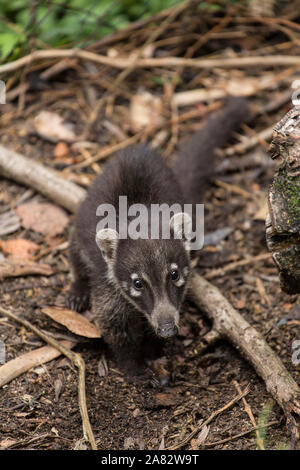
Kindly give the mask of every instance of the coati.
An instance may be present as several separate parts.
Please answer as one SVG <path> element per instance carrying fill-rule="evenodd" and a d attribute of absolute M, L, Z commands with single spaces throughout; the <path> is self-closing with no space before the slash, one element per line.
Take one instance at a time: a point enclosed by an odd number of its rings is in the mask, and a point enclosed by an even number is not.
<path fill-rule="evenodd" d="M 73 271 L 73 283 L 67 297 L 67 307 L 81 312 L 91 306 L 96 322 L 103 332 L 103 338 L 112 350 L 119 366 L 126 376 L 142 380 L 154 376 L 146 361 L 154 357 L 160 344 L 160 338 L 167 338 L 176 335 L 179 325 L 179 311 L 186 292 L 190 270 L 189 233 L 189 220 L 185 213 L 174 214 L 170 221 L 170 238 L 142 239 L 121 238 L 116 228 L 96 229 L 100 218 L 96 215 L 98 206 L 102 204 L 112 204 L 116 209 L 117 220 L 121 220 L 118 210 L 119 196 L 127 196 L 127 205 L 142 204 L 148 208 L 153 204 L 169 204 L 200 203 L 201 191 L 213 167 L 215 148 L 223 145 L 231 133 L 248 115 L 248 103 L 242 98 L 230 98 L 223 110 L 210 117 L 204 129 L 195 133 L 189 141 L 180 147 L 178 159 L 172 168 L 167 165 L 159 152 L 143 145 L 133 146 L 123 151 L 108 164 L 103 173 L 96 177 L 77 213 L 75 225 L 70 237 L 70 259 Z"/>

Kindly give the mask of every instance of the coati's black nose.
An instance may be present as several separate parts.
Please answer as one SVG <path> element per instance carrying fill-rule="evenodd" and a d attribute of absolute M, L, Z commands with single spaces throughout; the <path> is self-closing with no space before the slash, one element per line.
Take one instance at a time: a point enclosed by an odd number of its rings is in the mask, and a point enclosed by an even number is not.
<path fill-rule="evenodd" d="M 178 329 L 174 323 L 169 322 L 161 325 L 157 328 L 157 335 L 161 337 L 166 338 L 171 337 L 177 334 L 178 330 Z"/>

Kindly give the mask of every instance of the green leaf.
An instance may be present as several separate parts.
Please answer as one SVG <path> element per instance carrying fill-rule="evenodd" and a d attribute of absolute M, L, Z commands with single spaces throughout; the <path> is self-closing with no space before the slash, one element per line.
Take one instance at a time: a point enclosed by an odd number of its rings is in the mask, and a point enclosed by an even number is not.
<path fill-rule="evenodd" d="M 10 32 L 6 32 L 8 33 L 0 33 L 0 43 L 1 57 L 2 61 L 4 59 L 12 53 L 20 38 L 20 36 L 16 33 Z"/>

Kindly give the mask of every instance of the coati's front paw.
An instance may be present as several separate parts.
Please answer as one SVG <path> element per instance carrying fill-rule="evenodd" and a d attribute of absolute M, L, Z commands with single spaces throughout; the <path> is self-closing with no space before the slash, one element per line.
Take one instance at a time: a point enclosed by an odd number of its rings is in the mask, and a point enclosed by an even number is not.
<path fill-rule="evenodd" d="M 66 298 L 66 304 L 68 308 L 75 311 L 80 313 L 88 309 L 89 307 L 89 289 L 82 285 L 82 283 L 80 283 L 76 282 L 72 284 L 71 288 L 68 292 Z"/>
<path fill-rule="evenodd" d="M 160 382 L 157 376 L 153 370 L 145 365 L 146 364 L 137 363 L 134 361 L 129 361 L 127 362 L 121 361 L 121 364 L 119 361 L 119 369 L 123 372 L 125 380 L 129 383 L 134 383 L 138 384 L 149 385 L 153 387 L 160 387 Z"/>
<path fill-rule="evenodd" d="M 170 379 L 170 375 L 169 371 L 165 368 L 166 362 L 167 362 L 165 357 L 162 357 L 152 361 L 151 360 L 147 361 L 148 366 L 150 367 L 159 382 L 162 387 L 164 387 L 168 386 Z"/>
<path fill-rule="evenodd" d="M 160 387 L 160 382 L 154 372 L 149 368 L 146 368 L 142 370 L 137 371 L 139 372 L 137 373 L 125 373 L 125 378 L 128 383 L 132 383 L 146 385 L 156 388 Z"/>

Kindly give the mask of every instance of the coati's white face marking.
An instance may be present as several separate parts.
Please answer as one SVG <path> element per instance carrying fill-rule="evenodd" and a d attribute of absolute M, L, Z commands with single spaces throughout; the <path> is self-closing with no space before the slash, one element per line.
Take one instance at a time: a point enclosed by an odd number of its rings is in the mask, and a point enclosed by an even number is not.
<path fill-rule="evenodd" d="M 177 263 L 172 263 L 170 266 L 171 269 L 170 270 L 171 274 L 173 272 L 178 272 L 178 279 L 176 280 L 174 280 L 174 284 L 178 287 L 180 287 L 184 285 L 185 284 L 185 280 L 182 274 L 181 274 L 179 269 Z"/>
<path fill-rule="evenodd" d="M 189 267 L 187 266 L 186 265 L 183 269 L 183 273 L 185 277 L 187 277 L 189 273 Z"/>
<path fill-rule="evenodd" d="M 143 294 L 141 293 L 143 292 L 135 290 L 132 286 L 130 289 L 130 295 L 133 297 L 139 297 Z"/>
<path fill-rule="evenodd" d="M 157 335 L 164 337 L 173 336 L 177 331 L 179 324 L 179 311 L 185 293 L 189 269 L 189 253 L 185 245 L 185 228 L 181 225 L 186 223 L 184 214 L 178 214 L 170 220 L 170 227 L 173 231 L 174 237 L 169 240 L 160 239 L 150 240 L 143 240 L 119 239 L 119 235 L 115 230 L 105 229 L 97 233 L 96 241 L 107 265 L 107 277 L 130 303 L 147 318 Z M 183 239 L 174 236 L 181 231 Z"/>
<path fill-rule="evenodd" d="M 134 285 L 131 285 L 130 290 L 130 295 L 134 297 L 138 297 L 142 295 L 142 292 L 140 290 L 136 290 L 133 286 Z M 132 273 L 130 277 L 131 277 L 132 281 L 139 279 L 139 275 L 136 273 Z"/>

